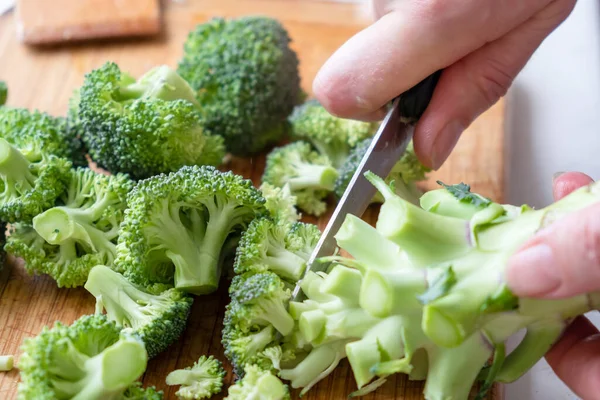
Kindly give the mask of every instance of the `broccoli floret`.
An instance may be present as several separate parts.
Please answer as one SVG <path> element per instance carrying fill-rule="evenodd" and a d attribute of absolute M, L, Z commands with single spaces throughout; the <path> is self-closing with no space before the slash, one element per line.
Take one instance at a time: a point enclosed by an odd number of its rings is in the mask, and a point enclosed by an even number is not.
<path fill-rule="evenodd" d="M 248 16 L 236 19 L 215 18 L 196 27 L 189 35 L 184 46 L 184 54 L 178 65 L 177 71 L 187 80 L 196 92 L 196 97 L 202 109 L 202 125 L 207 131 L 224 137 L 227 150 L 237 156 L 253 155 L 280 141 L 288 131 L 287 118 L 301 97 L 298 56 L 290 47 L 290 39 L 286 30 L 277 20 L 263 16 Z"/>
<path fill-rule="evenodd" d="M 2 106 L 6 103 L 8 95 L 8 88 L 6 82 L 2 81 L 0 81 L 0 106 Z"/>
<path fill-rule="evenodd" d="M 22 108 L 0 107 L 0 137 L 21 149 L 25 149 L 36 154 L 28 154 L 28 158 L 40 159 L 42 153 L 68 159 L 75 166 L 87 166 L 82 143 L 77 137 L 72 135 L 67 128 L 66 118 L 60 117 L 54 117 L 48 114 L 35 110 L 30 111 Z"/>
<path fill-rule="evenodd" d="M 24 142 L 22 147 L 16 147 L 0 136 L 0 220 L 13 223 L 18 222 L 30 222 L 33 217 L 53 206 L 57 198 L 65 189 L 68 181 L 71 162 L 46 153 L 45 149 L 40 148 L 40 143 L 32 141 L 26 147 Z"/>
<path fill-rule="evenodd" d="M 275 149 L 268 154 L 262 181 L 280 188 L 286 188 L 296 197 L 298 207 L 308 213 L 318 217 L 326 211 L 327 203 L 323 201 L 334 188 L 335 181 L 338 177 L 338 172 L 331 164 L 327 156 L 321 155 L 311 149 L 310 145 L 306 142 L 298 141 Z"/>
<path fill-rule="evenodd" d="M 263 198 L 252 182 L 230 172 L 223 173 L 212 167 L 187 166 L 172 174 L 162 174 L 139 182 L 128 198 L 128 208 L 120 231 L 117 263 L 119 270 L 125 271 L 125 276 L 137 283 L 146 286 L 153 284 L 172 284 L 182 291 L 194 294 L 212 293 L 218 286 L 221 275 L 224 245 L 237 238 L 253 219 L 265 213 Z"/>
<path fill-rule="evenodd" d="M 296 107 L 289 118 L 293 136 L 297 139 L 309 142 L 315 147 L 320 154 L 327 156 L 335 168 L 340 168 L 350 154 L 351 150 L 364 139 L 373 137 L 379 124 L 341 118 L 332 115 L 314 98 Z"/>
<path fill-rule="evenodd" d="M 28 271 L 47 274 L 57 281 L 58 287 L 76 287 L 84 284 L 91 268 L 97 265 L 112 265 L 116 257 L 116 248 L 119 226 L 123 220 L 127 194 L 133 187 L 132 181 L 125 175 L 119 174 L 109 176 L 97 173 L 88 168 L 78 168 L 71 171 L 70 182 L 67 190 L 59 200 L 61 205 L 49 209 L 34 217 L 32 225 L 18 224 L 8 240 L 7 251 L 24 259 Z"/>
<path fill-rule="evenodd" d="M 14 356 L 12 355 L 0 355 L 0 372 L 5 372 L 10 371 L 13 369 L 14 365 Z"/>
<path fill-rule="evenodd" d="M 162 391 L 158 391 L 155 387 L 150 387 L 142 388 L 139 382 L 130 386 L 121 397 L 120 400 L 162 400 L 164 394 Z"/>
<path fill-rule="evenodd" d="M 257 363 L 262 352 L 272 343 L 276 340 L 276 332 L 273 326 L 269 325 L 242 330 L 236 323 L 236 319 L 232 312 L 236 310 L 229 305 L 227 306 L 225 315 L 222 336 L 222 343 L 225 350 L 225 355 L 230 361 L 237 376 L 243 376 L 243 368 L 246 364 L 253 363 Z"/>
<path fill-rule="evenodd" d="M 279 223 L 290 224 L 294 223 L 300 220 L 301 216 L 296 210 L 297 198 L 291 192 L 290 187 L 287 185 L 282 188 L 266 183 L 262 183 L 259 189 L 266 201 L 265 206 L 271 217 L 273 219 Z"/>
<path fill-rule="evenodd" d="M 193 366 L 173 371 L 166 376 L 166 385 L 181 385 L 180 389 L 176 392 L 176 396 L 181 400 L 202 399 L 209 398 L 213 395 L 221 392 L 224 378 L 226 374 L 221 362 L 212 356 L 201 356 Z"/>
<path fill-rule="evenodd" d="M 137 337 L 121 331 L 121 327 L 99 315 L 85 315 L 69 326 L 58 322 L 50 329 L 44 328 L 38 336 L 24 340 L 19 365 L 21 380 L 18 387 L 18 400 L 84 399 L 89 400 L 115 400 L 122 399 L 124 394 L 141 376 L 146 369 L 148 357 L 142 341 Z"/>
<path fill-rule="evenodd" d="M 98 265 L 91 270 L 84 288 L 97 298 L 97 312 L 105 310 L 108 319 L 114 321 L 125 328 L 131 328 L 144 342 L 150 359 L 155 357 L 178 339 L 185 329 L 192 303 L 192 298 L 175 289 L 169 289 L 157 295 L 152 294 L 140 287 L 133 284 L 120 274 L 105 266 Z"/>
<path fill-rule="evenodd" d="M 233 385 L 229 387 L 228 392 L 227 400 L 291 400 L 289 389 L 275 376 L 269 371 L 264 371 L 254 365 L 246 365 L 244 378 L 240 379 Z"/>
<path fill-rule="evenodd" d="M 283 279 L 295 284 L 303 275 L 309 255 L 320 237 L 320 232 L 317 226 L 311 224 L 297 223 L 290 229 L 289 225 L 278 224 L 269 218 L 254 219 L 243 235 L 237 250 L 237 254 L 233 270 L 238 274 L 249 272 L 259 272 L 272 271 Z"/>
<path fill-rule="evenodd" d="M 393 184 L 396 194 L 414 204 L 419 204 L 420 197 L 424 194 L 423 190 L 416 185 L 416 182 L 425 180 L 429 169 L 422 165 L 417 158 L 411 141 L 402 157 L 395 165 L 385 180 L 388 183 Z M 360 142 L 355 148 L 351 150 L 350 154 L 339 169 L 339 176 L 335 183 L 334 193 L 338 199 L 341 199 L 372 141 L 371 137 Z M 378 191 L 371 200 L 371 204 L 378 204 L 383 203 L 384 199 Z"/>
<path fill-rule="evenodd" d="M 83 129 L 83 140 L 89 150 L 91 158 L 101 167 L 113 173 L 127 173 L 135 180 L 146 178 L 157 174 L 175 171 L 185 165 L 219 165 L 224 155 L 224 147 L 222 137 L 205 133 L 199 121 L 199 110 L 191 88 L 178 74 L 165 66 L 154 67 L 137 81 L 124 72 L 114 63 L 109 62 L 87 74 L 79 93 L 78 117 Z"/>

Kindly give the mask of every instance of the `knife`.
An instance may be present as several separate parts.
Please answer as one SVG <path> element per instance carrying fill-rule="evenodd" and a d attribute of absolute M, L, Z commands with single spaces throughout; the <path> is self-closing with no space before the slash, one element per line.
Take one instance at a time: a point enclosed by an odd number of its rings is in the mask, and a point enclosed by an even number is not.
<path fill-rule="evenodd" d="M 400 160 L 408 145 L 412 139 L 415 125 L 427 107 L 441 73 L 441 69 L 429 76 L 415 86 L 393 100 L 386 116 L 380 126 L 331 217 L 307 263 L 304 276 L 310 271 L 317 272 L 326 270 L 330 263 L 318 259 L 333 255 L 337 247 L 335 236 L 348 214 L 352 214 L 360 218 L 369 205 L 376 192 L 375 188 L 364 176 L 365 172 L 370 171 L 381 177 L 387 177 L 396 163 Z M 301 287 L 302 279 L 297 282 L 292 295 L 292 301 L 302 301 L 304 297 Z"/>

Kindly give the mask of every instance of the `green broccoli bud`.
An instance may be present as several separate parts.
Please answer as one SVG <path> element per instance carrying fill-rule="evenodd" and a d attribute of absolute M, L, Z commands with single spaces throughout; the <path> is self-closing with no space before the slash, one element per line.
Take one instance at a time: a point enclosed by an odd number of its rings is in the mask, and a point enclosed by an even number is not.
<path fill-rule="evenodd" d="M 351 154 L 352 149 L 362 141 L 373 136 L 380 124 L 341 118 L 332 115 L 314 98 L 301 105 L 296 106 L 289 118 L 293 136 L 297 139 L 310 142 L 319 153 L 327 157 L 335 168 L 340 168 Z"/>
<path fill-rule="evenodd" d="M 289 186 L 285 186 L 281 188 L 272 185 L 268 183 L 262 183 L 259 189 L 266 201 L 265 206 L 273 220 L 279 223 L 286 223 L 291 224 L 299 221 L 301 217 L 296 208 L 297 199 L 291 192 Z"/>
<path fill-rule="evenodd" d="M 123 394 L 145 371 L 148 357 L 143 344 L 137 337 L 121 331 L 121 327 L 101 316 L 82 316 L 70 326 L 57 322 L 52 329 L 45 328 L 37 337 L 25 339 L 19 364 L 21 375 L 21 382 L 18 387 L 18 400 L 43 399 L 69 399 L 94 400 L 121 399 Z"/>
<path fill-rule="evenodd" d="M 247 364 L 256 364 L 261 354 L 276 338 L 276 333 L 272 325 L 261 327 L 243 330 L 235 324 L 235 317 L 231 314 L 236 310 L 229 305 L 227 306 L 224 321 L 224 328 L 222 334 L 222 343 L 225 350 L 225 355 L 231 363 L 237 376 L 243 376 L 243 367 Z"/>
<path fill-rule="evenodd" d="M 300 99 L 300 80 L 297 55 L 290 47 L 290 38 L 285 28 L 275 19 L 263 16 L 247 16 L 235 19 L 214 18 L 197 26 L 188 36 L 184 45 L 184 53 L 178 65 L 177 72 L 191 84 L 202 110 L 201 122 L 204 130 L 223 137 L 228 151 L 238 156 L 253 155 L 280 141 L 288 131 L 287 118 Z"/>
<path fill-rule="evenodd" d="M 2 106 L 6 103 L 8 95 L 8 88 L 6 82 L 2 81 L 0 81 L 0 106 Z"/>
<path fill-rule="evenodd" d="M 128 197 L 128 208 L 120 230 L 116 266 L 129 279 L 144 286 L 159 284 L 173 285 L 182 291 L 193 294 L 206 294 L 216 290 L 220 280 L 226 244 L 240 237 L 242 232 L 253 219 L 264 214 L 264 199 L 250 181 L 230 172 L 224 173 L 210 166 L 186 166 L 174 173 L 158 175 L 139 182 Z M 233 252 L 235 248 L 231 246 L 227 249 Z"/>
<path fill-rule="evenodd" d="M 132 385 L 125 391 L 120 399 L 123 400 L 162 400 L 164 394 L 162 391 L 158 391 L 155 387 L 150 387 L 142 388 L 139 382 Z"/>
<path fill-rule="evenodd" d="M 224 378 L 226 374 L 221 362 L 213 357 L 201 356 L 197 362 L 195 362 L 193 366 L 173 371 L 166 376 L 166 385 L 181 385 L 180 389 L 176 392 L 176 396 L 181 400 L 201 399 L 208 398 L 215 394 L 221 392 Z"/>
<path fill-rule="evenodd" d="M 14 356 L 12 355 L 0 355 L 0 371 L 5 372 L 10 371 L 13 369 L 14 365 Z"/>
<path fill-rule="evenodd" d="M 94 267 L 90 272 L 84 288 L 96 297 L 98 311 L 105 310 L 108 319 L 114 321 L 125 328 L 129 328 L 143 340 L 147 349 L 149 358 L 155 357 L 178 339 L 185 329 L 192 303 L 192 298 L 175 289 L 169 289 L 157 295 L 149 293 L 142 288 L 129 282 L 125 277 L 105 266 L 100 265 Z"/>
<path fill-rule="evenodd" d="M 306 212 L 315 216 L 319 216 L 325 212 L 327 206 L 324 200 L 333 189 L 335 181 L 339 175 L 336 170 L 331 164 L 327 157 L 314 152 L 308 143 L 299 141 L 275 149 L 268 154 L 262 181 L 281 188 L 287 187 L 296 198 L 298 207 Z"/>
<path fill-rule="evenodd" d="M 228 388 L 228 396 L 224 399 L 231 400 L 290 400 L 290 396 L 288 388 L 275 376 L 268 371 L 260 370 L 256 365 L 246 365 L 244 378 L 240 379 L 233 385 Z"/>
<path fill-rule="evenodd" d="M 83 128 L 83 140 L 89 150 L 91 158 L 101 167 L 113 173 L 126 173 L 136 180 L 163 173 L 173 172 L 186 165 L 219 165 L 224 155 L 224 145 L 221 137 L 208 134 L 201 128 L 197 103 L 193 99 L 193 91 L 177 73 L 164 66 L 154 67 L 137 81 L 125 73 L 115 64 L 110 62 L 86 75 L 85 81 L 79 92 L 78 117 Z"/>

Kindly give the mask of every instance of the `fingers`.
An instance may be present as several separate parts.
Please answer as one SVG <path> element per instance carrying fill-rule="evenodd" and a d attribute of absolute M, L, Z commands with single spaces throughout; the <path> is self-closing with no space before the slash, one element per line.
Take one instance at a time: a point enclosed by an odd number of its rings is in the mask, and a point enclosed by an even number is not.
<path fill-rule="evenodd" d="M 416 127 L 414 143 L 417 156 L 426 166 L 437 170 L 445 161 L 451 152 L 465 129 L 481 114 L 497 102 L 506 92 L 519 72 L 523 68 L 534 52 L 548 35 L 571 11 L 574 1 L 555 1 L 523 24 L 501 38 L 482 47 L 446 69 L 443 74 L 429 106 Z"/>
<path fill-rule="evenodd" d="M 546 355 L 546 360 L 559 378 L 581 398 L 593 400 L 600 399 L 600 333 L 586 317 L 577 317 L 566 330 L 562 337 Z"/>
<path fill-rule="evenodd" d="M 505 0 L 501 2 L 490 0 L 438 0 L 408 1 L 394 1 L 394 10 L 346 42 L 325 64 L 319 72 L 313 84 L 313 90 L 317 98 L 332 114 L 349 118 L 364 118 L 379 110 L 392 99 L 416 84 L 434 71 L 448 66 L 489 42 L 497 39 L 521 24 L 553 0 Z"/>
<path fill-rule="evenodd" d="M 557 176 L 555 176 L 553 184 L 553 195 L 555 200 L 559 200 L 569 194 L 573 191 L 583 186 L 590 185 L 593 181 L 593 179 L 587 175 L 579 172 L 566 172 L 568 173 L 563 173 Z"/>

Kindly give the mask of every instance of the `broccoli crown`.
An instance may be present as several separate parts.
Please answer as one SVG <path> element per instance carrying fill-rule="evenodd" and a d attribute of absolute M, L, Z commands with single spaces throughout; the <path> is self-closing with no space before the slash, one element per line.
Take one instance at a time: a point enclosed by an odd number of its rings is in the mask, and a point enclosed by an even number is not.
<path fill-rule="evenodd" d="M 143 388 L 139 382 L 137 382 L 128 387 L 119 400 L 162 400 L 165 394 L 161 391 L 157 391 L 155 387 L 149 387 Z"/>
<path fill-rule="evenodd" d="M 8 88 L 6 82 L 2 81 L 0 81 L 0 106 L 2 106 L 6 103 L 8 95 Z"/>
<path fill-rule="evenodd" d="M 176 289 L 170 289 L 156 295 L 148 292 L 143 288 L 133 284 L 120 274 L 105 266 L 97 265 L 90 272 L 84 288 L 97 298 L 97 310 L 104 309 L 109 320 L 114 321 L 125 328 L 129 328 L 143 340 L 147 349 L 149 358 L 153 358 L 164 350 L 179 338 L 185 329 L 193 299 Z"/>
<path fill-rule="evenodd" d="M 316 99 L 311 99 L 300 105 L 296 106 L 289 118 L 291 125 L 292 135 L 297 139 L 310 142 L 316 148 L 320 154 L 327 156 L 337 169 L 343 164 L 353 148 L 364 139 L 373 137 L 377 129 L 379 123 L 371 123 L 337 117 L 330 114 Z"/>
<path fill-rule="evenodd" d="M 68 399 L 113 400 L 121 399 L 123 394 L 145 371 L 147 363 L 147 354 L 143 344 L 137 337 L 121 332 L 121 327 L 99 315 L 85 315 L 69 326 L 58 322 L 50 329 L 44 328 L 38 336 L 24 340 L 19 366 L 21 377 L 21 382 L 18 387 L 18 400 Z"/>
<path fill-rule="evenodd" d="M 200 294 L 212 292 L 217 288 L 221 274 L 224 245 L 234 241 L 254 218 L 265 213 L 264 199 L 250 181 L 230 172 L 223 173 L 210 166 L 188 166 L 170 174 L 162 174 L 139 182 L 129 196 L 128 207 L 119 237 L 117 264 L 119 269 L 125 271 L 125 276 L 137 283 L 146 286 L 157 284 L 172 285 L 187 293 Z"/>
<path fill-rule="evenodd" d="M 281 188 L 265 182 L 261 184 L 259 189 L 266 201 L 265 206 L 271 217 L 272 218 L 279 223 L 286 223 L 290 224 L 299 221 L 301 217 L 296 208 L 297 199 L 291 192 L 288 185 Z"/>
<path fill-rule="evenodd" d="M 276 332 L 272 325 L 262 326 L 258 326 L 242 329 L 236 323 L 236 319 L 232 313 L 234 309 L 228 305 L 225 315 L 222 336 L 222 343 L 225 350 L 225 355 L 232 365 L 236 376 L 241 377 L 245 371 L 243 369 L 246 364 L 255 364 L 259 363 L 266 368 L 272 368 L 273 366 L 265 365 L 267 360 L 261 360 L 261 355 L 264 350 L 276 340 Z"/>
<path fill-rule="evenodd" d="M 186 368 L 173 371 L 166 377 L 166 381 L 167 385 L 182 385 L 176 393 L 179 399 L 183 400 L 202 399 L 208 398 L 222 391 L 223 381 L 226 373 L 221 362 L 212 356 L 201 356 L 194 365 Z"/>
<path fill-rule="evenodd" d="M 173 71 L 163 65 L 149 71 L 137 81 L 125 73 L 114 63 L 109 62 L 87 74 L 84 83 L 79 92 L 78 118 L 83 129 L 83 140 L 89 150 L 91 158 L 101 167 L 113 173 L 127 173 L 134 179 L 143 179 L 157 174 L 175 171 L 185 165 L 219 165 L 224 155 L 224 145 L 221 137 L 205 133 L 200 124 L 198 107 L 191 102 L 189 85 Z"/>
<path fill-rule="evenodd" d="M 222 18 L 216 18 L 199 25 L 189 35 L 184 46 L 184 53 L 177 70 L 192 86 L 202 110 L 202 125 L 210 132 L 223 136 L 228 150 L 233 154 L 242 156 L 254 154 L 279 141 L 287 133 L 288 127 L 286 119 L 300 99 L 300 80 L 297 54 L 289 47 L 290 39 L 286 30 L 277 20 L 262 16 L 249 16 L 236 19 L 226 20 Z"/>
<path fill-rule="evenodd" d="M 295 284 L 301 277 L 305 270 L 306 262 L 320 235 L 320 230 L 311 228 L 308 224 L 295 223 L 291 229 L 289 225 L 278 224 L 269 218 L 254 219 L 243 235 L 237 250 L 237 254 L 233 270 L 238 274 L 249 272 L 259 272 L 272 271 L 281 278 Z"/>
<path fill-rule="evenodd" d="M 22 140 L 21 147 L 17 147 L 0 136 L 0 220 L 13 223 L 18 222 L 30 222 L 34 216 L 53 206 L 57 198 L 64 191 L 68 181 L 71 162 L 65 159 L 50 155 L 41 148 L 41 142 L 33 141 L 27 143 Z"/>
<path fill-rule="evenodd" d="M 243 378 L 239 380 L 233 385 L 229 387 L 226 399 L 231 400 L 289 400 L 291 399 L 288 387 L 281 382 L 278 378 L 269 371 L 261 370 L 257 365 L 247 365 L 245 368 L 245 373 Z"/>
<path fill-rule="evenodd" d="M 57 117 L 35 110 L 31 111 L 23 108 L 1 107 L 0 112 L 0 137 L 19 148 L 26 148 L 38 154 L 34 158 L 39 158 L 41 153 L 68 159 L 76 166 L 88 165 L 83 152 L 82 142 L 77 137 L 72 135 L 67 128 L 66 118 Z M 34 143 L 36 148 L 31 148 Z"/>
<path fill-rule="evenodd" d="M 339 172 L 332 166 L 327 156 L 318 153 L 312 150 L 309 143 L 301 141 L 297 141 L 273 150 L 267 155 L 265 168 L 262 178 L 263 182 L 282 188 L 286 187 L 297 200 L 298 207 L 310 214 L 318 216 L 325 212 L 327 205 L 324 200 L 333 189 Z"/>
<path fill-rule="evenodd" d="M 58 201 L 61 205 L 49 209 L 33 217 L 33 224 L 20 224 L 14 232 L 7 247 L 11 253 L 24 258 L 28 271 L 47 274 L 55 279 L 59 287 L 74 287 L 83 285 L 91 268 L 98 264 L 112 265 L 116 255 L 116 245 L 119 226 L 123 219 L 127 195 L 133 186 L 132 181 L 125 175 L 119 174 L 109 176 L 97 173 L 87 167 L 72 169 L 68 188 Z"/>

